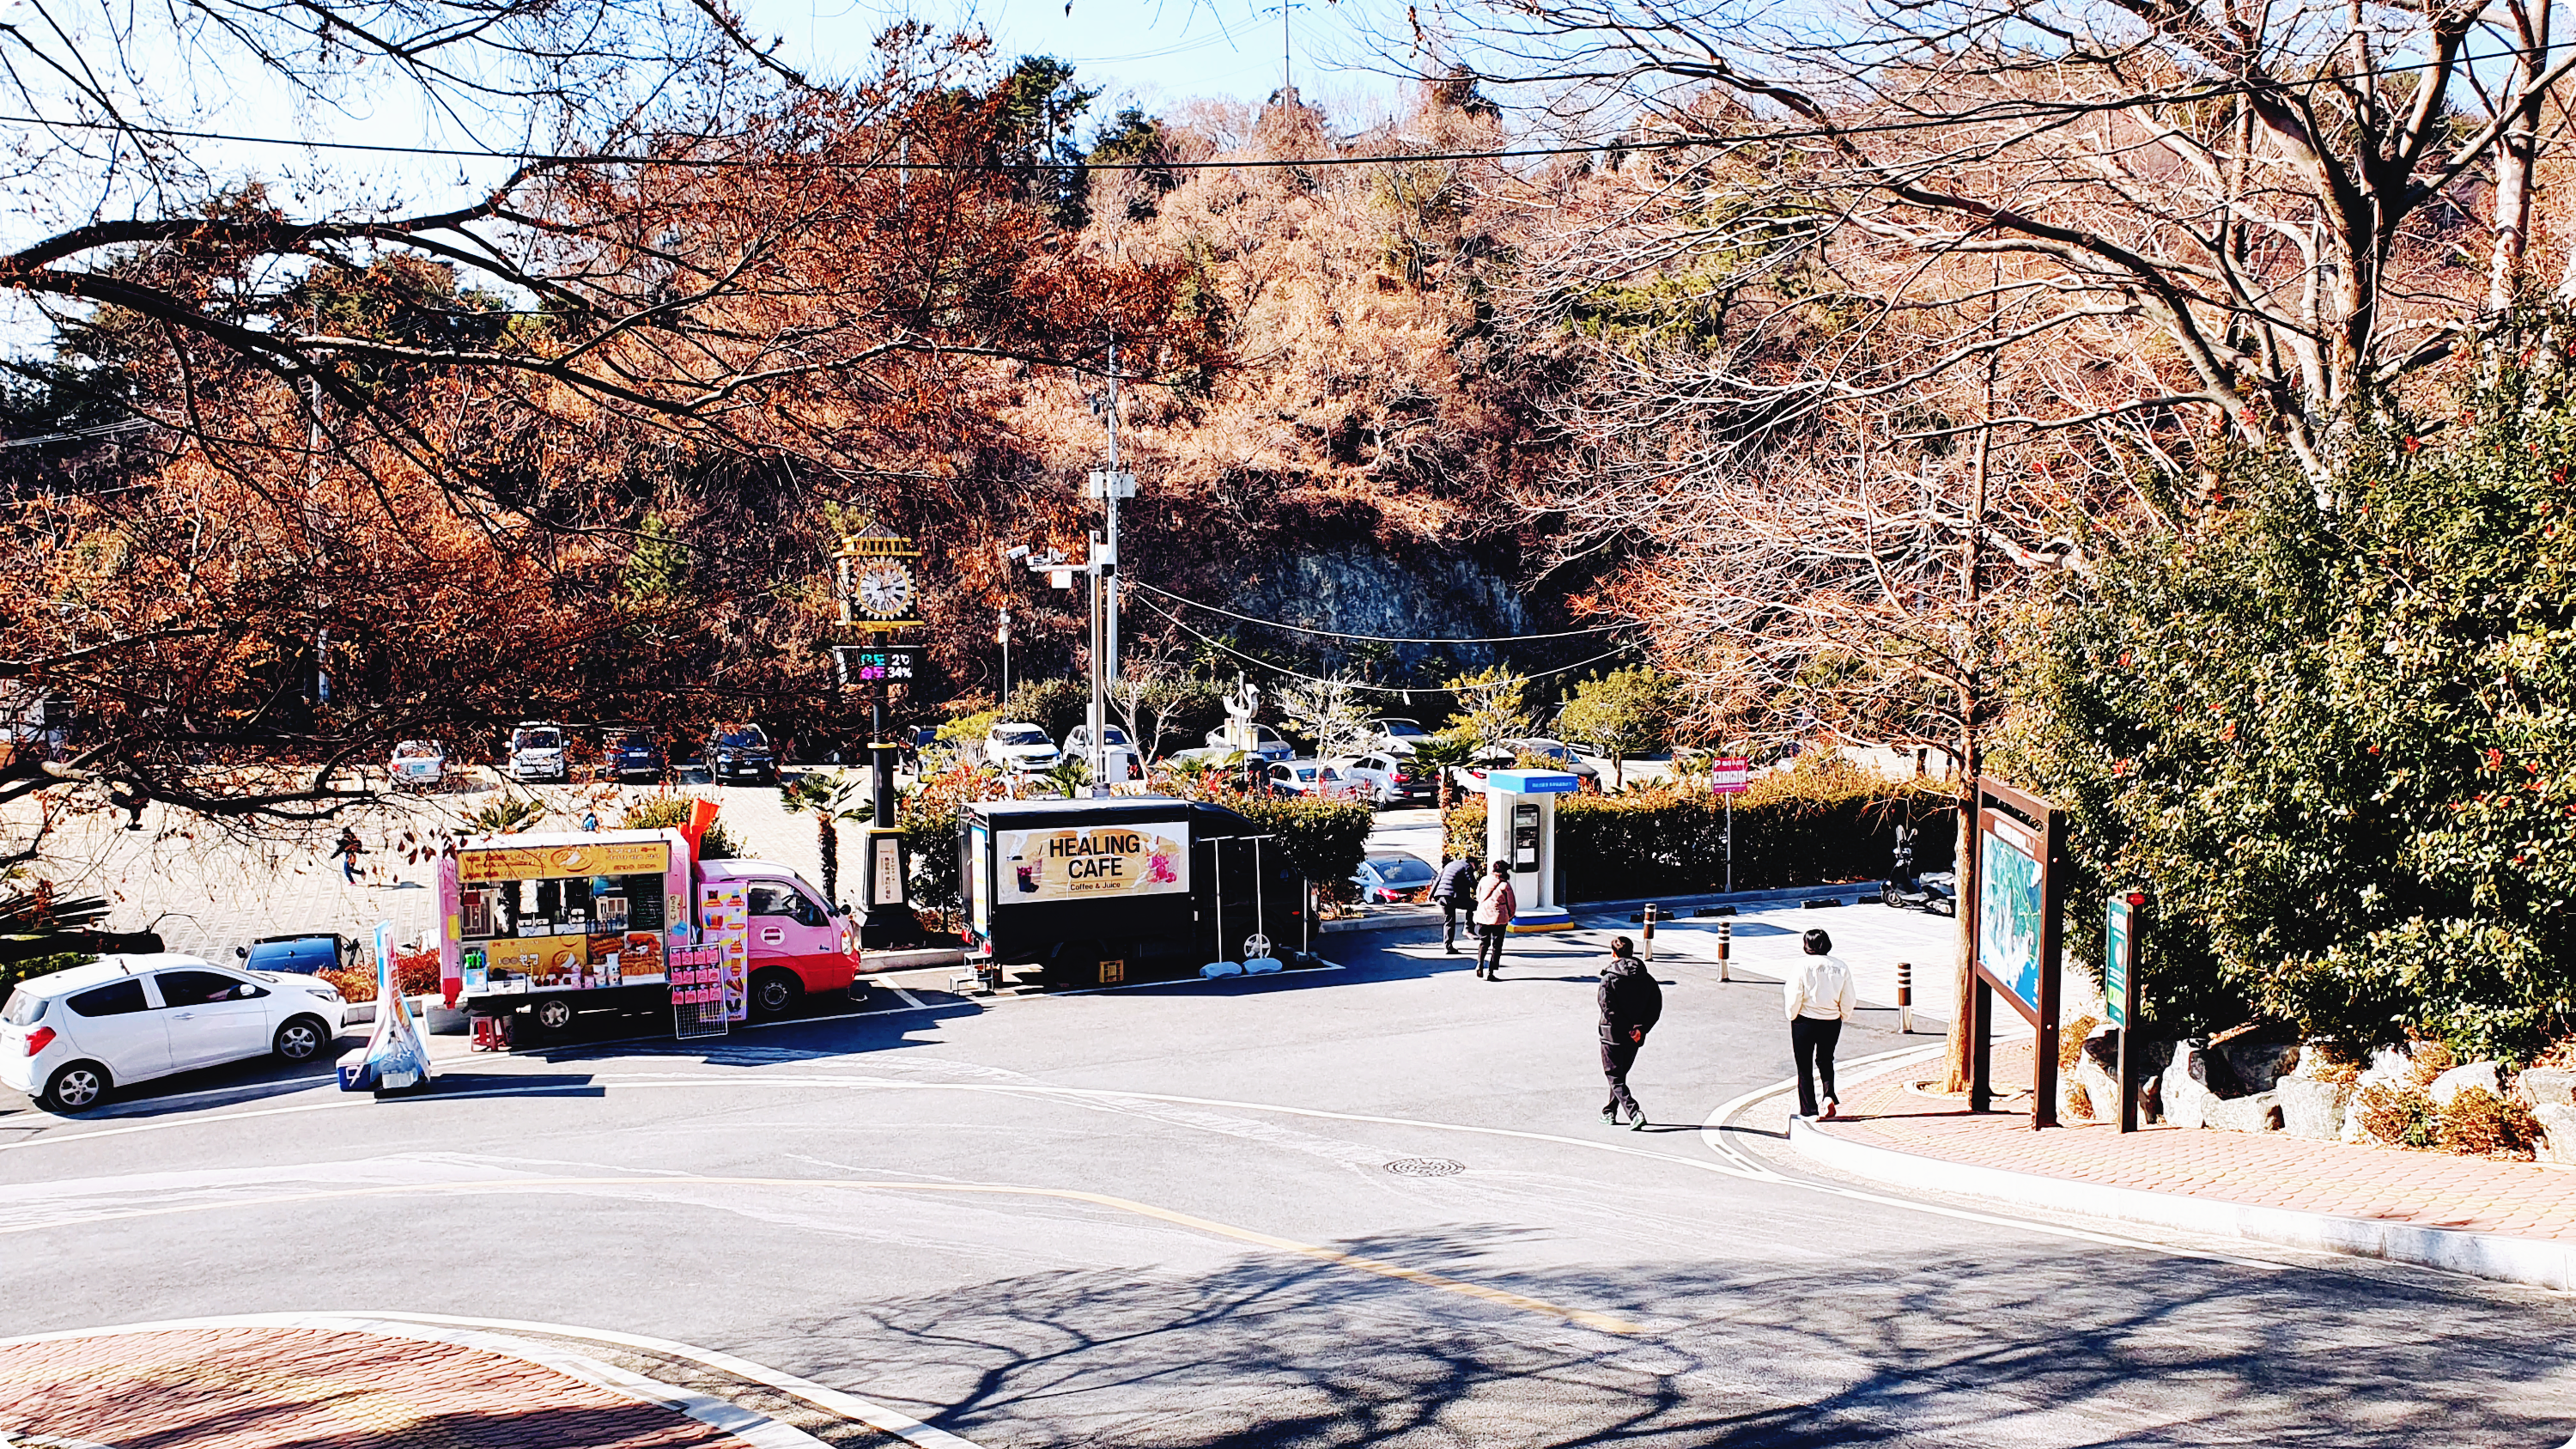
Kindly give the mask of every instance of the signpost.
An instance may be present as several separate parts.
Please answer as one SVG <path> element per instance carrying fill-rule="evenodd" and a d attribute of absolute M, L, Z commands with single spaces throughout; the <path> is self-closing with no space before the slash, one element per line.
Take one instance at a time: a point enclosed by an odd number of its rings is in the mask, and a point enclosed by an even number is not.
<path fill-rule="evenodd" d="M 1744 757 L 1719 757 L 1712 760 L 1711 789 L 1723 798 L 1725 806 L 1724 844 L 1725 848 L 1724 891 L 1732 892 L 1732 796 L 1746 791 L 1749 781 L 1750 760 Z"/>
<path fill-rule="evenodd" d="M 2133 1023 L 2137 1020 L 2139 938 L 2148 897 L 2143 891 L 2111 895 L 2106 912 L 2103 979 L 2107 1018 L 2117 1030 L 2118 1130 L 2126 1134 L 2136 1131 L 2138 1096 L 2130 1049 Z"/>
<path fill-rule="evenodd" d="M 2033 1129 L 2058 1125 L 2056 1111 L 2064 885 L 2068 877 L 2065 815 L 2047 800 L 1986 775 L 1977 780 L 1977 824 L 1972 844 L 1977 900 L 1970 904 L 1970 978 L 1967 1008 L 1970 1111 L 1983 1112 L 1992 1106 L 1992 1013 L 1997 993 L 2034 1027 Z"/>

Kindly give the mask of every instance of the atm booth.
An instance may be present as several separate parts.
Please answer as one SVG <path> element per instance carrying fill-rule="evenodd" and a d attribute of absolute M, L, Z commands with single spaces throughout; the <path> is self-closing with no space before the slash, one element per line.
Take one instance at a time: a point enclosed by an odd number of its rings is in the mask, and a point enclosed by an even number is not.
<path fill-rule="evenodd" d="M 1575 793 L 1580 781 L 1572 772 L 1492 768 L 1479 780 L 1471 775 L 1467 780 L 1487 796 L 1488 859 L 1508 862 L 1519 909 L 1510 931 L 1517 933 L 1572 929 L 1574 922 L 1558 895 L 1558 872 L 1554 831 L 1555 797 Z"/>

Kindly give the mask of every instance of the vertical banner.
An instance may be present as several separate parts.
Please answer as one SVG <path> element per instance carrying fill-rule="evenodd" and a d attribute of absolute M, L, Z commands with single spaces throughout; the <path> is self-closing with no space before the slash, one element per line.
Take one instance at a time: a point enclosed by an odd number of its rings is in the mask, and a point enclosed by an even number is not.
<path fill-rule="evenodd" d="M 440 979 L 444 1004 L 452 1010 L 463 987 L 463 944 L 459 906 L 459 861 L 452 842 L 439 853 L 437 902 L 440 914 L 439 929 Z"/>
<path fill-rule="evenodd" d="M 338 1073 L 342 1090 L 392 1093 L 426 1086 L 433 1075 L 429 1054 L 397 986 L 391 921 L 383 921 L 375 928 L 374 941 L 379 977 L 375 1019 L 369 1042 L 354 1062 L 344 1061 Z"/>
<path fill-rule="evenodd" d="M 737 880 L 701 884 L 699 904 L 700 944 L 720 947 L 721 984 L 725 993 L 726 1017 L 731 1022 L 748 1018 L 748 918 L 745 886 Z"/>

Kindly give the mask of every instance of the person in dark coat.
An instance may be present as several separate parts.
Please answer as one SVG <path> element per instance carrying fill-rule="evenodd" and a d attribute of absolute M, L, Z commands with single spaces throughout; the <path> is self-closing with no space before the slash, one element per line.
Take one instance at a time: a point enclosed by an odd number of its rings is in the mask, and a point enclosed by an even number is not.
<path fill-rule="evenodd" d="M 1612 959 L 1602 972 L 1597 992 L 1602 1067 L 1609 1084 L 1610 1098 L 1602 1111 L 1602 1121 L 1615 1126 L 1622 1106 L 1631 1115 L 1630 1130 L 1641 1130 L 1647 1120 L 1625 1081 L 1645 1038 L 1659 1020 L 1662 1004 L 1660 985 L 1634 953 L 1633 941 L 1623 935 L 1612 942 Z"/>
<path fill-rule="evenodd" d="M 1442 866 L 1429 895 L 1442 911 L 1445 954 L 1456 954 L 1456 934 L 1460 912 L 1472 908 L 1475 883 L 1475 866 L 1473 861 L 1453 850 L 1444 849 Z"/>

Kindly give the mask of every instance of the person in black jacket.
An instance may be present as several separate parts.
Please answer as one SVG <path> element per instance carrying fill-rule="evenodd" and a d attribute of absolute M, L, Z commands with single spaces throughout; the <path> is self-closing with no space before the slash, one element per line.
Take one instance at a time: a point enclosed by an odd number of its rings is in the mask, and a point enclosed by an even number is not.
<path fill-rule="evenodd" d="M 1475 885 L 1475 862 L 1445 847 L 1442 866 L 1428 897 L 1442 910 L 1445 954 L 1456 954 L 1456 929 L 1460 912 L 1472 908 Z"/>
<path fill-rule="evenodd" d="M 1612 959 L 1602 972 L 1597 993 L 1602 1066 L 1612 1095 L 1602 1112 L 1602 1121 L 1615 1126 L 1622 1106 L 1629 1112 L 1631 1130 L 1642 1130 L 1647 1120 L 1625 1081 L 1646 1036 L 1659 1020 L 1662 1004 L 1660 985 L 1634 954 L 1633 942 L 1623 935 L 1612 942 Z"/>

